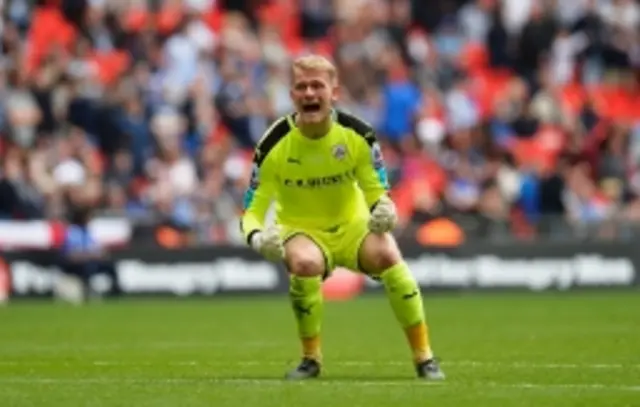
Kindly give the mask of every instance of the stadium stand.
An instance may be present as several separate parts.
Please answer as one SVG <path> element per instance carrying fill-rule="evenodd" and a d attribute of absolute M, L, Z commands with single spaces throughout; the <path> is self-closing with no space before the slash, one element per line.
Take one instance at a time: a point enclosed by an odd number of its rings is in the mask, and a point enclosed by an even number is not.
<path fill-rule="evenodd" d="M 393 181 L 393 194 L 402 215 L 400 234 L 417 238 L 424 244 L 456 244 L 465 239 L 596 238 L 632 238 L 640 213 L 640 67 L 639 2 L 631 0 L 333 0 L 39 0 L 4 0 L 0 97 L 0 219 L 11 221 L 42 219 L 64 220 L 79 192 L 104 216 L 124 217 L 164 245 L 239 243 L 237 220 L 250 166 L 251 149 L 271 120 L 289 110 L 287 65 L 292 57 L 309 52 L 323 53 L 337 62 L 343 84 L 341 107 L 365 117 L 378 131 Z"/>

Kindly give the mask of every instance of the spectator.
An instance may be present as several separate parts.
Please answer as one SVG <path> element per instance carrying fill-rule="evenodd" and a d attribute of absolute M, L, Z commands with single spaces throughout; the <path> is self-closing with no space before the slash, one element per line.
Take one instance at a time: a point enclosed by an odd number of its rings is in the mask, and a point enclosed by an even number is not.
<path fill-rule="evenodd" d="M 80 302 L 107 294 L 119 294 L 119 284 L 113 263 L 108 258 L 106 251 L 99 245 L 88 224 L 92 218 L 91 204 L 85 192 L 73 188 L 68 195 L 72 202 L 73 210 L 70 225 L 67 230 L 61 253 L 62 271 L 66 275 L 59 280 L 55 291 L 61 298 L 75 302 Z"/>
<path fill-rule="evenodd" d="M 479 41 L 485 44 L 491 26 L 492 20 L 491 11 L 494 6 L 495 8 L 494 0 L 473 0 L 461 8 L 458 15 L 465 37 L 466 41 L 473 42 Z"/>
<path fill-rule="evenodd" d="M 164 226 L 165 242 L 240 243 L 236 222 L 249 170 L 251 151 L 271 121 L 293 109 L 288 94 L 290 60 L 301 53 L 316 52 L 334 57 L 341 78 L 340 106 L 370 121 L 382 142 L 405 233 L 413 234 L 420 225 L 461 225 L 452 236 L 496 238 L 522 230 L 537 231 L 545 236 L 563 237 L 572 230 L 600 233 L 597 223 L 640 219 L 638 69 L 640 43 L 638 39 L 639 4 L 632 0 L 438 0 L 428 1 L 406 0 L 227 0 L 43 1 L 34 6 L 23 0 L 7 1 L 1 33 L 0 97 L 0 217 L 13 219 L 62 218 L 72 212 L 66 195 L 79 188 L 89 193 L 97 216 L 126 216 L 137 228 Z"/>

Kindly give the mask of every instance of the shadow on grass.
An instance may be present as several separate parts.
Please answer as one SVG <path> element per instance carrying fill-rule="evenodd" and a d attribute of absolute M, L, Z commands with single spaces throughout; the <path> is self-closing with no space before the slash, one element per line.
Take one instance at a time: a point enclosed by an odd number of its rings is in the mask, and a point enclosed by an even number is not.
<path fill-rule="evenodd" d="M 430 382 L 407 376 L 389 375 L 374 375 L 370 376 L 337 374 L 325 374 L 321 377 L 313 379 L 301 380 L 288 380 L 281 376 L 268 375 L 264 374 L 243 374 L 241 375 L 214 375 L 210 377 L 202 377 L 202 381 L 212 381 L 222 383 L 237 383 L 258 384 L 307 385 L 321 384 L 322 385 L 346 383 L 376 385 L 374 384 L 389 385 L 406 385 L 415 384 L 416 386 L 427 385 L 441 385 L 445 382 Z"/>

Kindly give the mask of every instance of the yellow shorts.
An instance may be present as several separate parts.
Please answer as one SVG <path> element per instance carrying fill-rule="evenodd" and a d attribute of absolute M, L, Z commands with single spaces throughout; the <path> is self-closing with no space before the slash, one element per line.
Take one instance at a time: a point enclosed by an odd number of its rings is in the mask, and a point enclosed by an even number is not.
<path fill-rule="evenodd" d="M 344 267 L 354 271 L 360 271 L 359 258 L 359 251 L 362 243 L 369 232 L 366 218 L 356 218 L 348 223 L 328 229 L 324 230 L 298 228 L 289 226 L 282 226 L 283 240 L 285 242 L 297 235 L 303 235 L 311 239 L 321 250 L 325 258 L 327 275 L 336 267 Z"/>

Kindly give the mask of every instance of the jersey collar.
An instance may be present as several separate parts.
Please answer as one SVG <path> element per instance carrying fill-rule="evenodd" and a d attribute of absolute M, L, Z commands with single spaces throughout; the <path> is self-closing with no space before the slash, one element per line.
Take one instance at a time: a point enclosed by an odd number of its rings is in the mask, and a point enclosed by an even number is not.
<path fill-rule="evenodd" d="M 293 112 L 287 116 L 287 120 L 293 129 L 294 128 L 298 128 L 296 121 L 297 112 Z M 338 113 L 336 109 L 332 108 L 330 112 L 331 120 L 336 123 L 337 119 Z"/>

